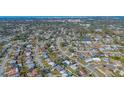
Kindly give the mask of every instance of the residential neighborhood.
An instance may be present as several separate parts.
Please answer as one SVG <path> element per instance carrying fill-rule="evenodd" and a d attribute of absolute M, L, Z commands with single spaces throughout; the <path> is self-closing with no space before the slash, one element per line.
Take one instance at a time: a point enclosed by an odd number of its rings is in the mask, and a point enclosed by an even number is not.
<path fill-rule="evenodd" d="M 124 77 L 124 19 L 116 19 L 112 17 L 80 17 L 62 18 L 50 18 L 46 19 L 42 18 L 22 19 L 0 20 L 0 76 L 3 77 Z"/>

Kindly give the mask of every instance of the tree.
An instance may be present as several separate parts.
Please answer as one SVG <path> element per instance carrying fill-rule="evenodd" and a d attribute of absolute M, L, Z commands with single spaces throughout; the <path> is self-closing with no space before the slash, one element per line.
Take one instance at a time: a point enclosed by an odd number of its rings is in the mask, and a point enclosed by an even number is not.
<path fill-rule="evenodd" d="M 60 45 L 61 47 L 65 47 L 66 46 L 65 42 L 61 42 Z"/>
<path fill-rule="evenodd" d="M 20 75 L 23 76 L 27 76 L 28 71 L 28 67 L 27 66 L 23 66 L 21 70 L 20 71 Z"/>
<path fill-rule="evenodd" d="M 124 57 L 121 57 L 120 60 L 123 64 L 124 62 Z"/>
<path fill-rule="evenodd" d="M 68 52 L 74 53 L 74 49 L 72 48 L 67 49 L 70 51 Z"/>

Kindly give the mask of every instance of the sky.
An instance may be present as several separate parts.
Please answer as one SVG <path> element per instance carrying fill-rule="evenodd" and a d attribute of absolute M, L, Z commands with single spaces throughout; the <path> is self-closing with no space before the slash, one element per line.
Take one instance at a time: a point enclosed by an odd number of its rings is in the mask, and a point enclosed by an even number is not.
<path fill-rule="evenodd" d="M 44 18 L 49 19 L 53 18 L 51 19 L 58 18 L 56 19 L 63 18 L 94 18 L 92 19 L 97 18 L 106 18 L 110 17 L 108 18 L 120 19 L 124 19 L 124 16 L 0 16 L 0 19 L 46 19 Z"/>

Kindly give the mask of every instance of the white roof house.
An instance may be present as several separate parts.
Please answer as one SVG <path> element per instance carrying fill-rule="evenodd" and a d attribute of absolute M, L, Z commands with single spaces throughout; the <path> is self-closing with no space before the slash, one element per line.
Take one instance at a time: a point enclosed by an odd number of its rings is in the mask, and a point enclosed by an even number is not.
<path fill-rule="evenodd" d="M 100 62 L 102 60 L 99 58 L 92 58 L 92 60 L 96 62 Z"/>
<path fill-rule="evenodd" d="M 86 61 L 84 62 L 92 62 L 92 58 L 88 58 L 84 60 Z"/>
<path fill-rule="evenodd" d="M 56 63 L 52 62 L 47 63 L 52 66 L 52 67 L 56 65 L 54 64 Z"/>
<path fill-rule="evenodd" d="M 74 64 L 70 66 L 72 69 L 76 70 L 77 68 L 77 64 Z"/>
<path fill-rule="evenodd" d="M 70 61 L 66 60 L 62 62 L 65 63 L 68 65 L 70 64 Z"/>

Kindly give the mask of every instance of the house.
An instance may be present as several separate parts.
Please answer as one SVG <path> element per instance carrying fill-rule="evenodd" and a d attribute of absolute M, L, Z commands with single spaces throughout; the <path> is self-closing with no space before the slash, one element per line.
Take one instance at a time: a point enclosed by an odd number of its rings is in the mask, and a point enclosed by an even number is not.
<path fill-rule="evenodd" d="M 7 73 L 6 71 L 7 76 L 12 76 L 18 74 L 16 73 L 20 73 L 19 72 L 18 68 L 11 68 Z"/>
<path fill-rule="evenodd" d="M 22 67 L 22 64 L 20 63 L 17 65 L 20 67 Z"/>
<path fill-rule="evenodd" d="M 50 47 L 54 52 L 56 50 L 55 46 L 50 46 Z"/>
<path fill-rule="evenodd" d="M 91 44 L 92 43 L 90 38 L 83 38 L 82 43 Z"/>
<path fill-rule="evenodd" d="M 66 60 L 61 63 L 66 63 L 68 66 L 70 63 L 70 61 Z"/>
<path fill-rule="evenodd" d="M 47 63 L 53 67 L 56 65 L 54 64 L 56 63 L 52 62 Z"/>
<path fill-rule="evenodd" d="M 47 75 L 48 77 L 52 77 L 52 73 L 48 73 Z"/>
<path fill-rule="evenodd" d="M 84 59 L 86 57 L 82 54 L 81 54 L 78 56 L 82 59 Z"/>
<path fill-rule="evenodd" d="M 106 68 L 113 70 L 115 69 L 115 66 L 112 64 L 106 64 Z"/>
<path fill-rule="evenodd" d="M 99 48 L 100 51 L 104 51 L 106 49 L 102 47 Z"/>
<path fill-rule="evenodd" d="M 26 52 L 25 54 L 26 56 L 30 56 L 31 54 L 31 52 Z"/>
<path fill-rule="evenodd" d="M 62 76 L 63 77 L 68 77 L 68 74 L 67 73 L 63 73 Z"/>
<path fill-rule="evenodd" d="M 27 59 L 26 62 L 27 64 L 32 63 L 33 63 L 32 60 L 33 59 Z"/>
<path fill-rule="evenodd" d="M 94 30 L 97 32 L 102 32 L 102 29 L 98 29 L 100 28 Z"/>
<path fill-rule="evenodd" d="M 47 52 L 43 52 L 43 56 L 46 60 L 48 57 L 48 53 Z"/>
<path fill-rule="evenodd" d="M 12 76 L 13 77 L 19 77 L 20 75 L 21 74 L 17 73 Z"/>
<path fill-rule="evenodd" d="M 55 67 L 53 67 L 59 71 L 63 70 L 64 69 L 60 66 L 58 65 Z"/>
<path fill-rule="evenodd" d="M 16 60 L 12 60 L 11 62 L 10 60 L 10 64 L 15 64 L 16 62 Z"/>
<path fill-rule="evenodd" d="M 109 62 L 111 60 L 108 58 L 103 58 L 102 60 L 105 62 Z"/>
<path fill-rule="evenodd" d="M 32 72 L 32 76 L 36 76 L 38 74 L 36 69 L 33 69 Z"/>
<path fill-rule="evenodd" d="M 99 58 L 92 58 L 92 60 L 96 62 L 100 62 L 102 60 Z"/>
<path fill-rule="evenodd" d="M 31 71 L 30 73 L 29 71 L 27 74 L 28 77 L 31 77 L 32 75 Z"/>
<path fill-rule="evenodd" d="M 74 64 L 70 66 L 73 70 L 76 70 L 77 68 L 77 64 Z"/>
<path fill-rule="evenodd" d="M 120 71 L 119 75 L 120 74 L 122 76 L 124 76 L 124 71 Z"/>
<path fill-rule="evenodd" d="M 29 70 L 34 68 L 35 66 L 35 64 L 33 63 L 28 63 L 27 65 Z"/>
<path fill-rule="evenodd" d="M 48 63 L 52 61 L 50 60 L 52 59 L 49 58 L 45 59 Z"/>
<path fill-rule="evenodd" d="M 84 71 L 80 70 L 79 73 L 80 76 L 82 76 L 86 74 Z"/>
<path fill-rule="evenodd" d="M 25 47 L 30 48 L 32 47 L 32 45 L 28 45 Z"/>
<path fill-rule="evenodd" d="M 67 77 L 68 75 L 66 71 L 65 70 L 61 70 L 60 72 L 62 75 L 62 77 Z"/>
<path fill-rule="evenodd" d="M 94 40 L 96 41 L 100 41 L 100 38 L 99 37 L 95 37 Z"/>
<path fill-rule="evenodd" d="M 92 62 L 92 58 L 89 58 L 85 59 L 85 61 L 86 63 L 91 62 Z"/>

